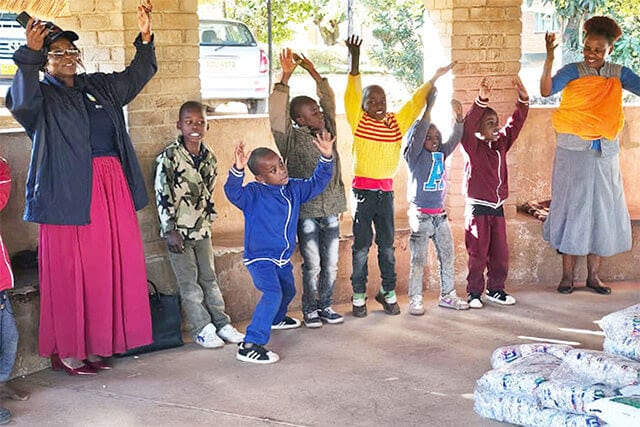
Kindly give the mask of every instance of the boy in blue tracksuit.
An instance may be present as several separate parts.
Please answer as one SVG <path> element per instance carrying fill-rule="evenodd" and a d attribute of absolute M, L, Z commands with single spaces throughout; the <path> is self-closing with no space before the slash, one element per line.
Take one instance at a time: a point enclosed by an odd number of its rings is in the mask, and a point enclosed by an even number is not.
<path fill-rule="evenodd" d="M 271 329 L 289 329 L 301 326 L 300 320 L 286 316 L 287 308 L 295 294 L 295 284 L 290 259 L 295 247 L 296 226 L 298 221 L 300 205 L 312 199 L 321 193 L 330 181 L 333 169 L 332 149 L 335 137 L 325 132 L 317 136 L 316 146 L 322 155 L 313 174 L 309 179 L 289 179 L 287 169 L 282 160 L 273 150 L 260 147 L 247 154 L 241 141 L 234 150 L 235 161 L 224 188 L 227 198 L 244 213 L 245 224 L 243 261 L 252 277 L 255 286 L 263 294 L 254 311 L 251 322 L 246 331 L 245 341 L 239 344 L 236 359 L 247 362 L 265 364 L 278 362 L 279 356 L 275 353 L 267 350 L 264 346 L 269 340 Z M 242 187 L 245 165 L 254 175 L 257 180 Z"/>

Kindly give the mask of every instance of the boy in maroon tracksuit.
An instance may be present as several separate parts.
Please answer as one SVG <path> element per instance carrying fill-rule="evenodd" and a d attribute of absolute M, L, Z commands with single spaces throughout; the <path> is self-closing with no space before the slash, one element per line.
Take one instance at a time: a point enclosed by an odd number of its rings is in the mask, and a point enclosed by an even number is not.
<path fill-rule="evenodd" d="M 508 196 L 508 181 L 506 155 L 516 139 L 528 114 L 528 94 L 519 77 L 514 78 L 513 84 L 519 98 L 514 112 L 504 127 L 500 129 L 497 113 L 487 105 L 491 89 L 485 76 L 480 83 L 479 96 L 465 116 L 464 131 L 461 143 L 465 160 L 465 178 L 463 191 L 466 197 L 465 218 L 465 242 L 469 258 L 467 282 L 468 301 L 471 308 L 483 308 L 482 295 L 485 287 L 484 272 L 486 266 L 488 275 L 486 296 L 488 301 L 511 306 L 516 302 L 515 298 L 505 292 L 505 282 L 508 271 L 508 250 L 503 205 Z"/>

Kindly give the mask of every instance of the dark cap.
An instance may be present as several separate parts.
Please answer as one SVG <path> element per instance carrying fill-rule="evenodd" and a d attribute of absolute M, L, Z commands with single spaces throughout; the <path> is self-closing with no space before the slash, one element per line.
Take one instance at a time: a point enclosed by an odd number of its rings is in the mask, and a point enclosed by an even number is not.
<path fill-rule="evenodd" d="M 74 32 L 69 30 L 65 31 L 59 30 L 61 31 L 54 31 L 49 33 L 45 40 L 45 45 L 48 46 L 53 42 L 57 40 L 62 38 L 66 39 L 71 42 L 76 42 L 79 38 L 78 34 Z"/>

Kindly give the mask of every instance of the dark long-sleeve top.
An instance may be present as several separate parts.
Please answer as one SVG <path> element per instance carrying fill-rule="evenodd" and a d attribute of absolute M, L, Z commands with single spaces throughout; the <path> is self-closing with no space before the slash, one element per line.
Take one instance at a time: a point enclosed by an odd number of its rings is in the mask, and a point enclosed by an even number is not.
<path fill-rule="evenodd" d="M 500 207 L 508 197 L 508 173 L 506 157 L 507 153 L 517 138 L 528 115 L 528 101 L 517 100 L 515 111 L 500 130 L 498 139 L 494 141 L 487 141 L 479 137 L 478 133 L 482 117 L 488 105 L 488 101 L 477 98 L 465 116 L 462 140 L 463 156 L 465 160 L 464 171 L 463 192 L 468 203 L 486 206 L 496 209 Z"/>
<path fill-rule="evenodd" d="M 286 185 L 272 185 L 255 182 L 243 186 L 244 170 L 230 169 L 228 179 L 224 186 L 225 195 L 231 203 L 243 211 L 245 223 L 243 262 L 248 265 L 258 261 L 266 261 L 271 262 L 281 267 L 288 263 L 295 248 L 297 223 L 299 216 L 300 205 L 319 195 L 325 188 L 331 179 L 333 168 L 333 160 L 321 156 L 313 173 L 309 179 L 296 179 L 290 178 Z"/>
<path fill-rule="evenodd" d="M 67 87 L 49 74 L 39 82 L 39 70 L 45 64 L 47 56 L 45 50 L 35 51 L 23 45 L 13 54 L 18 70 L 6 97 L 6 105 L 16 119 L 25 129 L 33 144 L 26 186 L 26 203 L 24 217 L 26 221 L 49 224 L 84 225 L 90 223 L 90 209 L 92 185 L 92 156 L 89 119 L 84 99 L 87 93 L 93 96 L 104 109 L 114 123 L 117 153 L 130 189 L 135 207 L 138 211 L 148 203 L 143 176 L 127 128 L 122 108 L 133 100 L 157 71 L 157 66 L 153 42 L 144 45 L 139 34 L 134 43 L 136 50 L 135 57 L 124 71 L 109 74 L 97 73 L 75 75 L 73 87 Z"/>

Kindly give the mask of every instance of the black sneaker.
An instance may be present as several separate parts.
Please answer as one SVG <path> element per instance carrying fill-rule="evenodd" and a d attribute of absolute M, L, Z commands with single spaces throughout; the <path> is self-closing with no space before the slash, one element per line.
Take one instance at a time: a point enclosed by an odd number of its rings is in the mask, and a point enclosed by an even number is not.
<path fill-rule="evenodd" d="M 273 330 L 277 330 L 292 329 L 300 327 L 302 323 L 300 320 L 287 316 L 285 316 L 282 321 L 276 324 L 272 324 L 271 329 Z"/>
<path fill-rule="evenodd" d="M 238 345 L 238 350 L 236 355 L 236 359 L 245 362 L 259 364 L 269 364 L 277 362 L 279 360 L 279 356 L 275 353 L 268 350 L 261 345 L 243 342 Z"/>
<path fill-rule="evenodd" d="M 305 313 L 303 316 L 303 321 L 306 327 L 309 328 L 319 328 L 323 326 L 323 323 L 319 315 L 319 310 L 316 310 L 309 313 Z"/>
<path fill-rule="evenodd" d="M 336 312 L 330 307 L 325 308 L 318 311 L 319 318 L 323 321 L 332 324 L 343 323 L 344 319 L 342 315 Z"/>
<path fill-rule="evenodd" d="M 366 296 L 365 299 L 365 304 L 358 306 L 352 304 L 352 313 L 354 317 L 363 318 L 367 316 Z"/>
<path fill-rule="evenodd" d="M 498 304 L 505 305 L 513 305 L 516 303 L 516 299 L 511 295 L 507 294 L 502 288 L 501 290 L 497 290 L 493 291 L 489 290 L 486 291 L 486 296 L 487 300 Z"/>
<path fill-rule="evenodd" d="M 387 302 L 382 292 L 380 292 L 376 295 L 375 300 L 378 302 L 383 306 L 384 312 L 390 315 L 399 315 L 400 311 L 398 303 L 396 302 L 391 303 Z"/>

